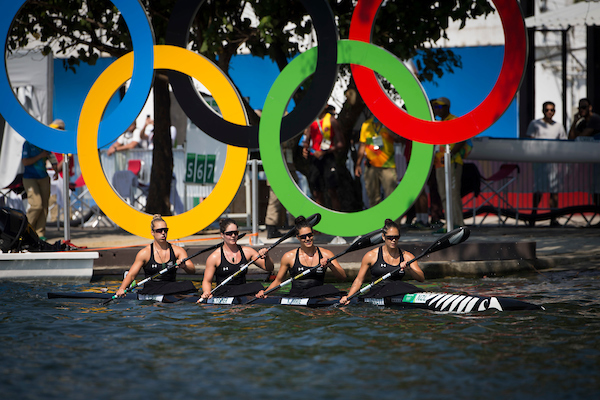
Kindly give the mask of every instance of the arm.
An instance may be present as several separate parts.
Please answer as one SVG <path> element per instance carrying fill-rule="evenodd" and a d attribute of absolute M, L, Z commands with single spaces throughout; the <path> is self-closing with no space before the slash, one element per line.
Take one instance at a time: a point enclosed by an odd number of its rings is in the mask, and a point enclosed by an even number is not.
<path fill-rule="evenodd" d="M 49 154 L 50 154 L 48 151 L 44 150 L 35 156 L 27 158 L 23 158 L 22 161 L 23 166 L 28 166 L 32 165 L 38 161 L 44 159 L 48 158 Z"/>
<path fill-rule="evenodd" d="M 295 249 L 284 254 L 280 263 L 280 267 L 276 277 L 266 289 L 257 293 L 255 297 L 261 298 L 265 298 L 264 292 L 273 288 L 281 284 L 285 279 L 286 274 L 292 264 L 294 257 Z"/>
<path fill-rule="evenodd" d="M 123 151 L 135 148 L 139 145 L 139 142 L 134 140 L 129 143 L 125 145 L 119 146 L 117 149 L 117 151 Z"/>
<path fill-rule="evenodd" d="M 345 141 L 341 131 L 341 127 L 337 119 L 332 116 L 330 121 L 331 123 L 331 128 L 334 134 L 331 146 L 328 152 L 333 153 L 342 151 L 345 147 Z"/>
<path fill-rule="evenodd" d="M 582 118 L 581 116 L 578 112 L 573 118 L 573 122 L 570 128 L 568 135 L 568 139 L 572 140 L 581 135 L 582 134 L 578 134 L 576 127 L 581 120 Z"/>
<path fill-rule="evenodd" d="M 346 277 L 346 273 L 340 265 L 337 260 L 330 261 L 328 260 L 335 256 L 332 252 L 326 249 L 321 249 L 323 257 L 320 261 L 320 264 L 330 269 L 339 280 L 344 280 Z"/>
<path fill-rule="evenodd" d="M 360 290 L 367 272 L 376 260 L 376 254 L 377 248 L 368 252 L 363 258 L 361 262 L 361 266 L 358 274 L 350 288 L 347 296 L 343 296 L 340 300 L 340 303 L 344 305 L 348 303 L 347 298 L 355 293 Z"/>
<path fill-rule="evenodd" d="M 131 284 L 143 266 L 149 259 L 149 253 L 150 251 L 149 246 L 139 251 L 126 277 L 124 278 L 120 287 L 115 294 L 119 297 L 123 297 L 125 291 Z"/>
<path fill-rule="evenodd" d="M 214 275 L 218 266 L 218 262 L 220 262 L 220 249 L 216 249 L 207 259 L 202 283 L 202 288 L 203 292 L 201 296 L 203 298 L 208 298 L 212 297 L 211 293 L 212 287 L 212 283 Z"/>
<path fill-rule="evenodd" d="M 357 153 L 357 161 L 355 167 L 355 176 L 359 178 L 362 174 L 362 162 L 365 154 L 366 144 L 367 143 L 361 142 Z"/>
<path fill-rule="evenodd" d="M 174 252 L 177 258 L 177 268 L 181 268 L 182 269 L 188 274 L 195 274 L 196 270 L 194 265 L 192 261 L 191 260 L 187 260 L 184 264 L 180 265 L 179 264 L 182 260 L 188 257 L 187 253 L 182 247 L 173 245 Z"/>
<path fill-rule="evenodd" d="M 403 251 L 404 260 L 401 264 L 402 269 L 414 279 L 420 282 L 424 282 L 425 278 L 423 272 L 419 266 L 417 261 L 414 262 L 407 266 L 407 262 L 415 258 L 415 257 L 411 252 Z"/>
<path fill-rule="evenodd" d="M 303 142 L 303 156 L 305 159 L 309 157 L 308 156 L 310 151 L 310 126 L 305 129 L 303 134 L 305 138 Z"/>
<path fill-rule="evenodd" d="M 245 255 L 248 260 L 256 260 L 255 264 L 264 270 L 271 273 L 274 269 L 274 264 L 272 260 L 268 254 L 268 248 L 263 248 L 257 251 L 249 247 L 243 247 L 242 249 Z"/>
<path fill-rule="evenodd" d="M 467 141 L 461 141 L 463 142 L 459 142 L 454 145 L 451 150 L 451 157 L 453 157 L 457 154 L 458 154 L 461 149 L 465 146 L 466 142 Z"/>

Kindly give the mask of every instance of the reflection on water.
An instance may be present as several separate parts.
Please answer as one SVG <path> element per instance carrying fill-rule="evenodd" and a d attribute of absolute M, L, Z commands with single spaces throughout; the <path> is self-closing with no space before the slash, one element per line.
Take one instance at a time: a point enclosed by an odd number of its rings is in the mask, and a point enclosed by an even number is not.
<path fill-rule="evenodd" d="M 571 399 L 596 398 L 600 390 L 600 312 L 599 303 L 600 273 L 595 268 L 587 271 L 568 271 L 516 278 L 438 280 L 422 286 L 428 290 L 517 298 L 544 305 L 547 310 L 458 315 L 385 308 L 365 305 L 342 308 L 313 309 L 277 306 L 200 306 L 189 303 L 162 304 L 149 302 L 117 301 L 102 307 L 97 300 L 47 300 L 46 292 L 99 290 L 102 284 L 66 285 L 45 282 L 29 283 L 0 283 L 0 391 L 5 399 L 122 398 L 222 398 L 301 399 L 313 398 L 376 399 L 443 399 L 452 398 L 485 399 Z"/>

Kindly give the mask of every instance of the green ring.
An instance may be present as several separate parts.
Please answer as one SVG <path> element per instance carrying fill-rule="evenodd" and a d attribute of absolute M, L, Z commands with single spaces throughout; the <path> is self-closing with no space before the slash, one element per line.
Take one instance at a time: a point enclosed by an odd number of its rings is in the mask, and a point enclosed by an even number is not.
<path fill-rule="evenodd" d="M 316 71 L 316 47 L 297 57 L 281 72 L 268 94 L 262 113 L 259 134 L 260 151 L 264 170 L 275 193 L 285 208 L 294 215 L 310 215 L 319 212 L 322 217 L 318 227 L 319 231 L 330 235 L 347 236 L 361 235 L 380 228 L 386 218 L 397 219 L 412 206 L 426 182 L 432 165 L 433 153 L 433 145 L 413 142 L 411 158 L 405 175 L 394 192 L 387 198 L 376 206 L 359 212 L 345 213 L 323 208 L 305 196 L 290 177 L 282 156 L 280 145 L 281 121 L 288 103 L 292 95 L 305 79 Z M 432 120 L 428 99 L 422 87 L 409 70 L 394 55 L 379 47 L 363 42 L 344 40 L 338 43 L 338 64 L 348 63 L 357 64 L 371 69 L 386 77 L 391 84 L 401 92 L 410 115 L 421 119 Z"/>

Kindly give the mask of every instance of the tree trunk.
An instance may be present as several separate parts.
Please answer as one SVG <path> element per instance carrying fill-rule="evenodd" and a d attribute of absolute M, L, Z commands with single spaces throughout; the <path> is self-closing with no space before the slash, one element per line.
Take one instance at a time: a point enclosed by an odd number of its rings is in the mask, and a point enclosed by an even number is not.
<path fill-rule="evenodd" d="M 154 145 L 152 163 L 150 184 L 146 207 L 146 212 L 152 214 L 171 215 L 170 206 L 170 197 L 171 183 L 173 172 L 173 154 L 170 133 L 171 120 L 170 119 L 170 98 L 168 80 L 167 76 L 160 71 L 156 71 L 154 82 L 154 136 L 153 141 Z"/>

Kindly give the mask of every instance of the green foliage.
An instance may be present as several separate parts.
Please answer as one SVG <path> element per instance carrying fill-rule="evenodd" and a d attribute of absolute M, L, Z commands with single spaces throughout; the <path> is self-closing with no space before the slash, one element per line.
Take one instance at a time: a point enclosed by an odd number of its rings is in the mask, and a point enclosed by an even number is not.
<path fill-rule="evenodd" d="M 299 0 L 208 0 L 203 4 L 195 17 L 190 36 L 190 47 L 216 62 L 227 71 L 229 61 L 244 45 L 254 56 L 271 58 L 282 68 L 302 50 L 294 37 L 308 35 L 312 32 L 312 24 Z M 82 0 L 29 0 L 18 14 L 12 28 L 8 44 L 9 51 L 28 45 L 32 37 L 40 41 L 45 54 L 53 47 L 59 56 L 76 52 L 67 62 L 71 69 L 80 62 L 93 64 L 103 53 L 118 57 L 131 50 L 130 36 L 124 20 L 112 2 L 105 0 L 86 1 Z M 446 33 L 450 20 L 459 21 L 463 27 L 469 19 L 488 15 L 493 9 L 488 0 L 421 0 L 417 1 L 389 0 L 379 10 L 373 34 L 374 43 L 385 48 L 402 59 L 410 59 L 420 53 L 419 67 L 422 72 L 422 79 L 431 80 L 460 66 L 460 62 L 452 52 L 433 48 L 438 40 L 447 38 Z M 175 0 L 144 0 L 143 3 L 152 22 L 158 44 L 164 43 L 166 29 Z M 347 38 L 355 2 L 351 0 L 329 0 L 342 38 Z M 251 6 L 258 19 L 258 23 L 253 23 L 245 12 L 247 6 Z"/>

